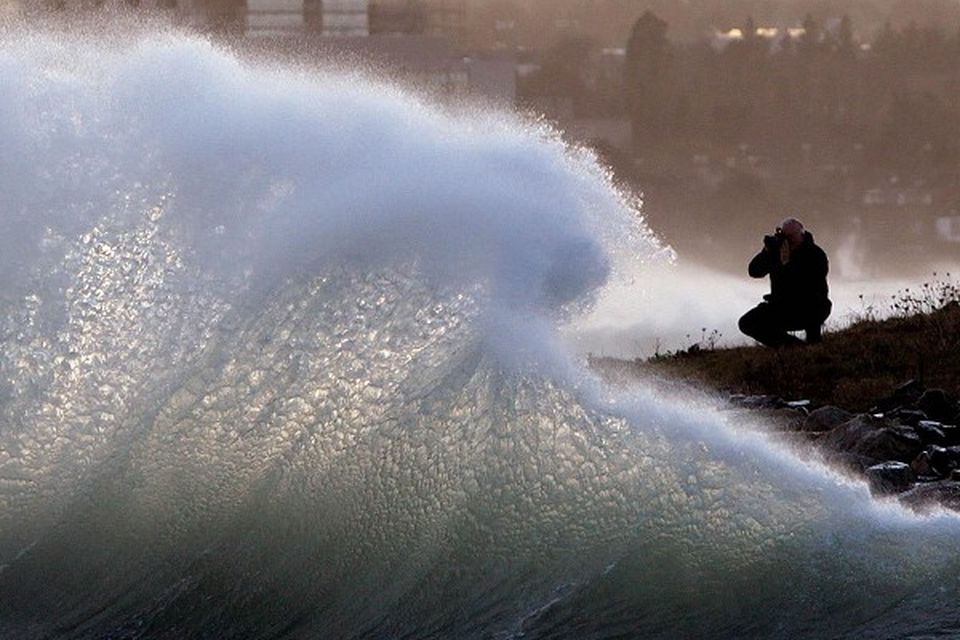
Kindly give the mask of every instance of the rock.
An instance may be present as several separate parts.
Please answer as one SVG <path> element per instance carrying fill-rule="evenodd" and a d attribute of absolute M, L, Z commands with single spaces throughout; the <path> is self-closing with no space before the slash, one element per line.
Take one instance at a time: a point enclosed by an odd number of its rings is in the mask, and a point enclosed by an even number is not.
<path fill-rule="evenodd" d="M 960 428 L 955 424 L 944 424 L 941 428 L 945 435 L 945 444 L 947 446 L 960 444 Z"/>
<path fill-rule="evenodd" d="M 932 445 L 918 455 L 911 464 L 914 471 L 917 476 L 931 477 L 938 479 L 945 477 L 949 474 L 951 468 L 947 465 L 948 455 L 944 447 Z"/>
<path fill-rule="evenodd" d="M 951 420 L 957 412 L 957 408 L 947 395 L 945 391 L 941 389 L 929 389 L 923 393 L 917 401 L 917 407 L 927 415 L 930 419 L 943 422 Z"/>
<path fill-rule="evenodd" d="M 918 484 L 912 489 L 900 495 L 900 499 L 903 504 L 919 511 L 927 511 L 939 505 L 960 511 L 960 481 L 950 480 L 945 481 Z"/>
<path fill-rule="evenodd" d="M 892 411 L 892 416 L 902 423 L 911 426 L 915 426 L 922 421 L 928 421 L 928 416 L 922 410 L 901 408 L 893 412 Z"/>
<path fill-rule="evenodd" d="M 870 413 L 887 413 L 899 408 L 914 404 L 923 392 L 923 386 L 916 380 L 909 380 L 909 381 L 897 387 L 892 395 L 878 401 Z"/>
<path fill-rule="evenodd" d="M 802 400 L 782 401 L 782 405 L 781 405 L 784 411 L 791 411 L 796 415 L 805 418 L 811 412 L 812 404 L 810 400 L 804 399 L 800 399 Z"/>
<path fill-rule="evenodd" d="M 826 406 L 815 410 L 808 415 L 802 426 L 802 431 L 828 431 L 848 421 L 853 418 L 853 414 L 843 409 L 832 406 Z"/>
<path fill-rule="evenodd" d="M 952 471 L 960 467 L 960 447 L 950 447 L 946 448 L 937 446 L 932 446 L 927 450 L 932 468 L 939 476 L 944 477 L 948 476 Z"/>
<path fill-rule="evenodd" d="M 880 461 L 890 461 L 911 462 L 923 449 L 923 445 L 919 437 L 913 429 L 892 423 L 888 420 L 865 414 L 861 414 L 829 431 L 820 441 L 823 446 L 834 451 L 850 453 Z"/>
<path fill-rule="evenodd" d="M 898 410 L 903 406 L 900 401 L 894 398 L 886 398 L 878 401 L 873 405 L 869 411 L 872 414 L 886 414 Z"/>
<path fill-rule="evenodd" d="M 902 462 L 890 461 L 871 466 L 864 471 L 873 493 L 885 495 L 900 493 L 911 488 L 916 480 L 914 473 L 910 465 Z"/>
<path fill-rule="evenodd" d="M 913 402 L 922 395 L 924 389 L 921 383 L 914 379 L 912 379 L 896 388 L 893 394 L 893 397 L 903 399 L 909 402 Z"/>
<path fill-rule="evenodd" d="M 946 435 L 943 430 L 943 426 L 940 422 L 925 420 L 920 420 L 914 428 L 916 432 L 920 437 L 924 444 L 933 444 L 942 446 L 946 444 Z"/>
<path fill-rule="evenodd" d="M 729 401 L 734 405 L 748 408 L 759 409 L 763 408 L 770 409 L 780 408 L 784 406 L 783 400 L 779 397 L 774 395 L 748 395 L 736 394 L 729 397 Z"/>
<path fill-rule="evenodd" d="M 911 468 L 919 480 L 930 479 L 937 479 L 942 477 L 934 468 L 930 460 L 930 452 L 928 450 L 920 453 L 911 463 Z"/>
<path fill-rule="evenodd" d="M 867 469 L 880 463 L 878 459 L 857 454 L 845 451 L 835 451 L 831 452 L 826 452 L 824 459 L 832 465 L 838 468 L 854 474 L 863 474 Z"/>

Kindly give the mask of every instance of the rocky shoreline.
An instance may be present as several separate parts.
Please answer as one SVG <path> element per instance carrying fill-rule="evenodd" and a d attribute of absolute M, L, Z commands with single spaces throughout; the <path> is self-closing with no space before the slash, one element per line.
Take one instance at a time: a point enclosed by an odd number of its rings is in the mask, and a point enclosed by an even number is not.
<path fill-rule="evenodd" d="M 901 503 L 920 513 L 939 506 L 960 511 L 960 401 L 942 389 L 926 388 L 918 381 L 912 380 L 901 385 L 891 394 L 876 401 L 868 412 L 856 413 L 831 405 L 817 407 L 807 400 L 788 400 L 772 395 L 734 395 L 729 398 L 731 406 L 768 413 L 796 443 L 809 445 L 828 462 L 865 479 L 874 495 L 896 497 Z"/>

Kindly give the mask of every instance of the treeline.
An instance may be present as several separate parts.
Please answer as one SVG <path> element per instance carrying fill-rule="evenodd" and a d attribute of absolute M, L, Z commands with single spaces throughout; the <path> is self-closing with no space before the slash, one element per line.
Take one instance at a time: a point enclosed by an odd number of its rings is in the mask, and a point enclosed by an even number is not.
<path fill-rule="evenodd" d="M 648 11 L 633 26 L 620 74 L 611 72 L 611 61 L 597 52 L 595 43 L 583 38 L 567 39 L 543 54 L 540 72 L 522 81 L 519 89 L 524 96 L 560 95 L 569 97 L 577 117 L 628 117 L 633 123 L 635 154 L 646 155 L 666 148 L 674 151 L 747 146 L 754 152 L 789 160 L 812 155 L 841 161 L 858 158 L 877 165 L 960 162 L 960 142 L 954 133 L 960 130 L 960 31 L 931 26 L 885 26 L 871 43 L 857 40 L 855 24 L 848 16 L 820 22 L 811 15 L 793 33 L 758 30 L 756 21 L 748 18 L 739 25 L 741 37 L 720 41 L 676 42 L 670 37 L 670 24 Z"/>
<path fill-rule="evenodd" d="M 564 36 L 574 34 L 589 38 L 604 46 L 620 46 L 629 37 L 630 27 L 639 15 L 650 10 L 670 25 L 672 39 L 677 42 L 694 42 L 717 29 L 724 30 L 742 21 L 744 16 L 751 15 L 759 26 L 796 26 L 808 14 L 821 23 L 833 16 L 848 15 L 857 27 L 860 39 L 872 41 L 888 22 L 896 30 L 913 23 L 925 27 L 960 23 L 960 3 L 955 0 L 608 0 L 470 0 L 469 35 L 477 47 L 514 46 L 537 49 L 551 46 Z"/>

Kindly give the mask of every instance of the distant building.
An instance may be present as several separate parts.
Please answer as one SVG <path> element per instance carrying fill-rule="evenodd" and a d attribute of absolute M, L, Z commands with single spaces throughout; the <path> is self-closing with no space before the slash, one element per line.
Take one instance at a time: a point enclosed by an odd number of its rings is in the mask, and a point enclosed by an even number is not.
<path fill-rule="evenodd" d="M 863 205 L 868 207 L 879 206 L 899 207 L 916 206 L 930 207 L 934 201 L 933 193 L 928 190 L 912 187 L 906 188 L 873 188 L 864 192 L 862 200 Z"/>
<path fill-rule="evenodd" d="M 459 42 L 465 32 L 466 18 L 465 0 L 247 0 L 247 32 L 251 35 L 275 35 L 279 33 L 304 31 L 331 37 L 364 37 L 377 34 L 398 34 L 443 36 Z M 194 0 L 201 3 L 219 0 Z"/>
<path fill-rule="evenodd" d="M 426 22 L 425 33 L 428 35 L 449 37 L 456 42 L 463 42 L 466 33 L 467 17 L 466 0 L 423 0 L 422 4 L 426 12 Z"/>
<path fill-rule="evenodd" d="M 954 213 L 953 214 L 939 217 L 935 223 L 937 235 L 941 240 L 954 243 L 960 243 L 960 214 Z"/>
<path fill-rule="evenodd" d="M 327 36 L 368 36 L 370 32 L 370 24 L 369 19 L 371 4 L 368 0 L 322 0 L 319 4 L 321 15 L 322 33 Z"/>
<path fill-rule="evenodd" d="M 27 13 L 39 10 L 66 11 L 79 11 L 98 8 L 108 5 L 115 5 L 128 8 L 153 9 L 173 9 L 178 8 L 178 0 L 0 0 L 0 15 L 8 13 L 27 12 Z M 192 0 L 180 0 L 189 6 Z"/>
<path fill-rule="evenodd" d="M 463 99 L 477 99 L 484 103 L 503 108 L 513 108 L 516 97 L 515 62 L 511 56 L 504 55 L 472 57 L 458 55 L 448 39 L 429 35 L 406 35 L 402 37 L 387 34 L 379 35 L 375 34 L 363 37 L 351 36 L 311 39 L 306 55 L 319 58 L 345 55 L 383 72 L 392 78 L 413 86 L 442 101 L 455 101 Z"/>
<path fill-rule="evenodd" d="M 246 31 L 248 35 L 259 36 L 271 36 L 304 32 L 322 34 L 326 36 L 369 36 L 370 0 L 246 0 Z"/>
<path fill-rule="evenodd" d="M 629 119 L 623 118 L 579 118 L 570 120 L 564 127 L 569 137 L 576 142 L 589 145 L 602 145 L 611 147 L 623 153 L 630 153 L 632 148 L 632 133 Z"/>
<path fill-rule="evenodd" d="M 575 114 L 573 98 L 568 96 L 552 95 L 537 95 L 525 97 L 522 101 L 522 105 L 523 109 L 540 115 L 561 125 L 565 125 L 573 121 Z"/>
<path fill-rule="evenodd" d="M 248 34 L 259 35 L 276 35 L 290 31 L 303 29 L 305 22 L 304 0 L 247 0 L 246 4 L 245 29 Z"/>
<path fill-rule="evenodd" d="M 767 26 L 755 28 L 754 37 L 767 43 L 768 51 L 775 53 L 783 49 L 786 43 L 799 41 L 805 34 L 805 30 L 801 27 L 780 27 Z M 718 51 L 723 51 L 732 43 L 744 40 L 746 35 L 741 28 L 733 28 L 725 30 L 715 30 L 710 41 L 713 48 Z"/>
<path fill-rule="evenodd" d="M 218 29 L 231 31 L 262 39 L 267 48 L 290 49 L 283 42 L 297 41 L 296 49 L 300 54 L 317 59 L 341 53 L 362 59 L 402 81 L 413 85 L 440 99 L 476 98 L 503 108 L 513 108 L 516 96 L 516 63 L 511 55 L 466 56 L 456 51 L 465 30 L 466 0 L 0 0 L 0 17 L 6 11 L 54 10 L 79 11 L 92 9 L 107 3 L 137 9 L 166 9 L 173 12 L 178 22 L 203 30 Z"/>

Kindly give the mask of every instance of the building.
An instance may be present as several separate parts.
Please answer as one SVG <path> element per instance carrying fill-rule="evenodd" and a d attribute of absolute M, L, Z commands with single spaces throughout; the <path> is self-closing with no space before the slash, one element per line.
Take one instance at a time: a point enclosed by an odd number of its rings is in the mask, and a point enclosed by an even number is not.
<path fill-rule="evenodd" d="M 357 36 L 361 37 L 370 35 L 370 15 L 371 3 L 367 0 L 310 0 L 311 4 L 318 5 L 322 33 L 326 36 Z"/>
<path fill-rule="evenodd" d="M 953 243 L 960 243 L 960 215 L 954 212 L 950 214 L 938 217 L 935 223 L 937 235 L 942 241 Z"/>
<path fill-rule="evenodd" d="M 352 59 L 362 61 L 365 67 L 377 70 L 385 76 L 417 89 L 441 101 L 478 100 L 483 103 L 502 108 L 512 108 L 516 98 L 515 63 L 511 56 L 498 55 L 477 57 L 459 55 L 449 39 L 430 35 L 406 35 L 398 38 L 395 34 L 373 34 L 365 37 L 320 38 L 315 40 L 316 51 L 310 54 L 319 58 L 345 55 Z"/>
<path fill-rule="evenodd" d="M 306 60 L 335 59 L 343 55 L 359 60 L 393 78 L 442 100 L 475 99 L 504 108 L 512 108 L 516 97 L 515 62 L 511 56 L 465 56 L 460 49 L 465 28 L 465 0 L 0 0 L 0 13 L 58 10 L 79 12 L 110 4 L 136 9 L 167 9 L 175 21 L 202 31 L 221 31 L 241 34 L 260 39 L 265 51 L 273 49 L 285 56 L 292 52 Z"/>
<path fill-rule="evenodd" d="M 248 34 L 257 35 L 274 35 L 296 30 L 297 32 L 305 27 L 305 21 L 304 0 L 246 0 L 245 29 Z"/>
<path fill-rule="evenodd" d="M 454 42 L 463 42 L 466 26 L 465 0 L 247 0 L 247 33 L 251 35 L 271 35 L 304 32 L 333 37 L 363 37 L 378 34 L 432 35 L 449 38 Z M 220 0 L 193 0 L 202 3 L 212 3 Z"/>
<path fill-rule="evenodd" d="M 466 34 L 466 24 L 467 16 L 465 0 L 422 0 L 426 13 L 425 32 L 429 35 L 448 37 L 455 42 L 463 42 Z"/>

